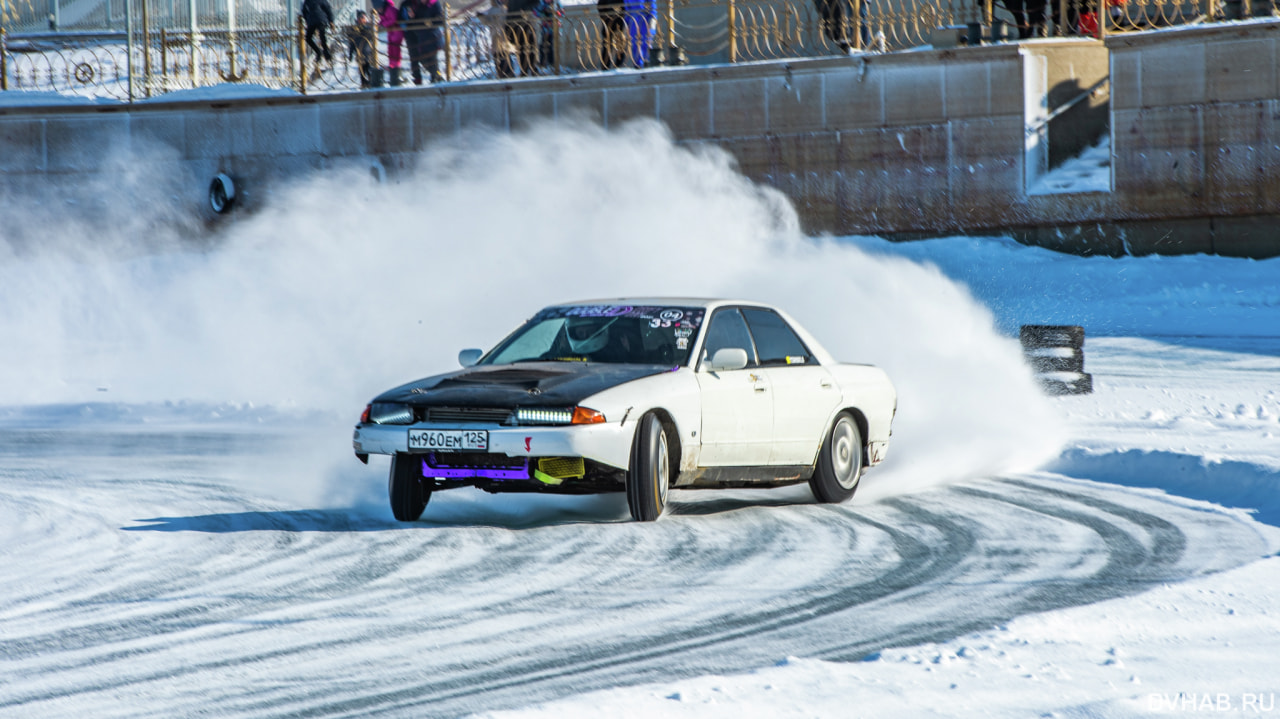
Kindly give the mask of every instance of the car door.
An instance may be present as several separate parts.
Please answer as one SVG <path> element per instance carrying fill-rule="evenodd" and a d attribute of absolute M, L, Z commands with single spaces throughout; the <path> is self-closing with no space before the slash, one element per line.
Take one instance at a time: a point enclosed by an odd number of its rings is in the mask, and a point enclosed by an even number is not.
<path fill-rule="evenodd" d="M 768 380 L 773 400 L 773 423 L 771 449 L 768 462 L 773 465 L 806 465 L 813 462 L 827 428 L 826 423 L 840 400 L 840 393 L 829 371 L 818 364 L 801 339 L 780 315 L 766 308 L 743 308 L 742 312 L 756 347 L 759 370 Z"/>
<path fill-rule="evenodd" d="M 773 414 L 772 395 L 767 378 L 757 365 L 753 344 L 740 310 L 733 308 L 722 308 L 713 314 L 707 327 L 697 377 L 701 398 L 702 409 L 700 466 L 758 466 L 768 463 L 771 450 Z M 738 348 L 746 350 L 749 364 L 743 369 L 712 372 L 706 368 L 707 361 L 721 348 Z"/>

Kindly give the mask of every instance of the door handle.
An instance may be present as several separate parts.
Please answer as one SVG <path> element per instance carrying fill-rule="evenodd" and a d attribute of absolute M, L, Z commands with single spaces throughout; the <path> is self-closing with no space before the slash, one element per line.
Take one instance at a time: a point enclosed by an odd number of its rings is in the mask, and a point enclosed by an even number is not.
<path fill-rule="evenodd" d="M 760 393 L 767 391 L 767 387 L 761 386 L 756 386 L 754 389 L 755 392 Z"/>

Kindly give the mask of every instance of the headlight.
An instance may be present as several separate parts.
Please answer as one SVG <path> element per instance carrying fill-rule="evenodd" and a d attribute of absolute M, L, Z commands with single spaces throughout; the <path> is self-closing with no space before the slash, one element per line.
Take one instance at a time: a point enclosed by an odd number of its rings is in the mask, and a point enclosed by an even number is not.
<path fill-rule="evenodd" d="M 369 412 L 369 421 L 378 424 L 385 424 L 398 425 L 411 424 L 414 418 L 412 410 L 407 404 L 384 402 L 375 402 L 370 405 Z"/>
<path fill-rule="evenodd" d="M 583 407 L 573 407 L 561 409 L 531 408 L 517 408 L 516 413 L 517 424 L 526 425 L 587 424 L 602 423 L 606 421 L 604 415 L 598 411 Z"/>

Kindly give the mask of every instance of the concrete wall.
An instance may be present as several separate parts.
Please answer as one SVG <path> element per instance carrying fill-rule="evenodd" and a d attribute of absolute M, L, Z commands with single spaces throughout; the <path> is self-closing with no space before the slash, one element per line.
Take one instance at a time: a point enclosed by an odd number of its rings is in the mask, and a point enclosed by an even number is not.
<path fill-rule="evenodd" d="M 1277 57 L 1280 21 L 1207 26 L 1092 40 L 1048 40 L 946 50 L 603 74 L 508 83 L 488 82 L 350 95 L 49 108 L 0 107 L 0 190 L 33 184 L 28 180 L 92 174 L 105 165 L 113 148 L 165 145 L 176 155 L 183 192 L 198 203 L 214 172 L 228 172 L 242 179 L 250 203 L 277 178 L 352 161 L 379 165 L 391 173 L 406 166 L 431 139 L 480 125 L 511 131 L 539 118 L 589 117 L 609 127 L 635 117 L 657 117 L 685 144 L 714 143 L 734 153 L 747 176 L 772 184 L 794 198 L 808 230 L 910 237 L 966 232 L 1014 235 L 1028 242 L 1081 253 L 1203 252 L 1265 256 L 1280 254 L 1280 188 L 1272 168 L 1280 155 Z M 1069 194 L 1027 194 L 1028 185 L 1044 168 L 1098 139 L 1111 122 L 1114 191 Z M 1046 126 L 1043 118 L 1072 100 L 1081 100 Z"/>

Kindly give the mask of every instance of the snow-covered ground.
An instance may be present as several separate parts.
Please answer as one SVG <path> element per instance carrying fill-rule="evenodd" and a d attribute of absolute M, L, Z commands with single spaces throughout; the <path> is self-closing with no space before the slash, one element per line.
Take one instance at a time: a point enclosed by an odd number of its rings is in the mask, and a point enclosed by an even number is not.
<path fill-rule="evenodd" d="M 1280 642 L 1280 450 L 1280 262 L 1207 257 L 1075 258 L 990 237 L 894 244 L 873 238 L 803 238 L 785 200 L 742 179 L 721 153 L 679 149 L 658 126 L 641 122 L 618 131 L 547 125 L 516 136 L 472 135 L 428 150 L 401 184 L 376 185 L 361 168 L 338 169 L 277 193 L 262 212 L 235 220 L 213 247 L 192 248 L 173 235 L 168 193 L 137 172 L 120 191 L 143 216 L 85 225 L 58 215 L 59 198 L 0 223 L 0 377 L 0 716 L 342 715 L 417 716 L 1135 716 L 1274 712 L 1280 681 L 1269 665 Z M 673 493 L 670 514 L 651 526 L 628 522 L 621 497 L 564 498 L 457 491 L 434 496 L 421 523 L 396 524 L 385 505 L 385 462 L 365 467 L 350 456 L 349 427 L 368 397 L 396 383 L 449 367 L 459 347 L 490 345 L 540 305 L 565 298 L 642 293 L 743 295 L 783 304 L 843 359 L 881 364 L 899 385 L 900 405 L 890 456 L 847 506 L 816 506 L 805 489 Z M 1013 338 L 1021 323 L 1081 323 L 1095 394 L 1051 399 L 1040 394 Z"/>

